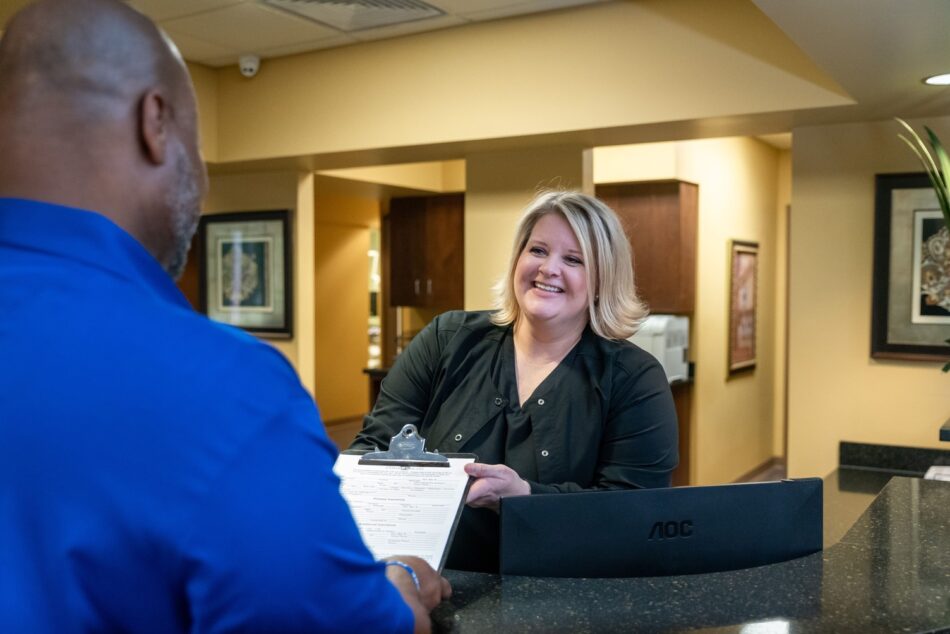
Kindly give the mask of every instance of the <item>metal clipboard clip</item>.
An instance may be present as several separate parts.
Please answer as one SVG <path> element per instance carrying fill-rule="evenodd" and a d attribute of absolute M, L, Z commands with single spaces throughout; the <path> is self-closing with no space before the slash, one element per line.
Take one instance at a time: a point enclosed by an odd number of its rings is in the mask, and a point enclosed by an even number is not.
<path fill-rule="evenodd" d="M 424 451 L 425 439 L 418 435 L 418 431 L 414 425 L 408 424 L 392 438 L 387 451 L 375 451 L 363 454 L 359 461 L 358 465 L 379 465 L 402 466 L 449 467 L 450 465 L 448 457 L 437 452 L 433 453 Z"/>

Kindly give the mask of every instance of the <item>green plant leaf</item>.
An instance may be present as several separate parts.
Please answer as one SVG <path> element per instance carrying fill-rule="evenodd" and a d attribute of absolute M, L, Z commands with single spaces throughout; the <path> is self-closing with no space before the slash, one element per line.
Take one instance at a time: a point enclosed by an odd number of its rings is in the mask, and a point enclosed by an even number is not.
<path fill-rule="evenodd" d="M 950 173 L 950 161 L 938 137 L 931 128 L 924 126 L 925 130 L 934 153 L 938 160 L 944 185 L 946 185 L 945 177 Z"/>
<path fill-rule="evenodd" d="M 938 156 L 944 171 L 939 168 L 930 151 L 920 137 L 907 122 L 899 118 L 894 119 L 906 130 L 913 140 L 912 141 L 903 135 L 898 135 L 911 149 L 918 158 L 925 169 L 931 182 L 946 223 L 950 228 L 950 193 L 948 189 L 946 177 L 950 174 L 950 164 L 938 138 L 929 128 L 925 128 L 929 136 L 935 152 Z"/>
<path fill-rule="evenodd" d="M 946 210 L 950 210 L 950 200 L 946 191 L 941 185 L 940 176 L 936 169 L 935 165 L 926 148 L 920 141 L 919 137 L 914 139 L 922 144 L 918 147 L 903 135 L 898 135 L 900 139 L 904 141 L 917 156 L 922 165 L 926 171 L 936 195 L 942 211 Z"/>
<path fill-rule="evenodd" d="M 940 164 L 941 174 L 941 181 L 944 193 L 949 200 L 950 198 L 950 193 L 948 193 L 948 178 L 950 178 L 950 160 L 938 137 L 930 128 L 925 126 L 931 145 Z M 950 228 L 950 206 L 942 205 L 942 210 L 947 227 Z"/>
<path fill-rule="evenodd" d="M 914 142 L 913 143 L 904 137 L 899 135 L 914 151 L 923 164 L 928 174 L 934 174 L 940 172 L 927 147 L 921 138 L 907 122 L 899 118 L 895 119 L 907 130 Z"/>

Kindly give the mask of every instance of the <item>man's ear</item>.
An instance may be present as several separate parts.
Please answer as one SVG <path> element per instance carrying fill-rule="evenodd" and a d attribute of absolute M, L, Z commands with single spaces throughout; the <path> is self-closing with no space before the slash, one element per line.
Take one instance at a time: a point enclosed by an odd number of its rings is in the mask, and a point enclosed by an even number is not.
<path fill-rule="evenodd" d="M 150 89 L 141 100 L 139 110 L 139 134 L 145 158 L 155 165 L 162 165 L 165 161 L 166 149 L 168 137 L 170 118 L 170 106 L 160 91 Z"/>

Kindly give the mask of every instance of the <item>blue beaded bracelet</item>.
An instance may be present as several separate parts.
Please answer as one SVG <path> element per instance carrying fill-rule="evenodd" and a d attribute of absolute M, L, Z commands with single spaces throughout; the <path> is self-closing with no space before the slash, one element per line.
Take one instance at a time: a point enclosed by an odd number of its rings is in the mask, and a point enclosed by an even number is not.
<path fill-rule="evenodd" d="M 413 568 L 403 561 L 395 560 L 389 560 L 385 562 L 385 566 L 398 566 L 405 570 L 410 576 L 418 592 L 421 591 L 421 586 L 418 578 Z"/>

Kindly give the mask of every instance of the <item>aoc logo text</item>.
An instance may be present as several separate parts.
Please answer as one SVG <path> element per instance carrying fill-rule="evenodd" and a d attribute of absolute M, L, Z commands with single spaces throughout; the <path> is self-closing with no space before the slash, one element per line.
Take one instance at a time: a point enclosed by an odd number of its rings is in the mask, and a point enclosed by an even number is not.
<path fill-rule="evenodd" d="M 655 540 L 679 538 L 690 538 L 693 534 L 693 522 L 690 520 L 657 522 L 653 525 L 649 534 L 648 540 Z"/>

